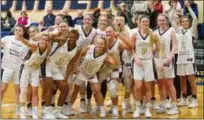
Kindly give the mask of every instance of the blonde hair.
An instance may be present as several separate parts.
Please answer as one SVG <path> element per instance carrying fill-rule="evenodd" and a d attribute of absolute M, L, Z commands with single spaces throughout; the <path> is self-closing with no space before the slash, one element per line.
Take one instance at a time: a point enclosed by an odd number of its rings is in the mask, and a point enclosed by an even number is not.
<path fill-rule="evenodd" d="M 48 32 L 43 32 L 42 37 L 44 36 L 48 37 L 48 39 L 50 42 L 51 38 Z"/>
<path fill-rule="evenodd" d="M 27 29 L 30 30 L 32 28 L 39 33 L 40 31 L 37 26 L 33 25 L 32 25 Z"/>

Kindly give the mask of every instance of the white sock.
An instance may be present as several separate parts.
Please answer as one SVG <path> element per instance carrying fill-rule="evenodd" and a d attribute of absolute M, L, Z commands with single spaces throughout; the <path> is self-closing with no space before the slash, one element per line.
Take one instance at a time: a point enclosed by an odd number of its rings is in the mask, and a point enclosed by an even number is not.
<path fill-rule="evenodd" d="M 146 103 L 146 107 L 145 105 L 146 109 L 150 109 L 151 107 L 151 103 Z"/>
<path fill-rule="evenodd" d="M 141 102 L 140 101 L 136 101 L 136 106 L 140 106 Z"/>
<path fill-rule="evenodd" d="M 62 107 L 62 106 L 58 106 L 57 108 L 61 113 Z"/>
<path fill-rule="evenodd" d="M 32 113 L 38 113 L 38 107 L 32 107 Z"/>
<path fill-rule="evenodd" d="M 130 103 L 130 98 L 125 98 L 125 102 L 128 106 Z"/>
<path fill-rule="evenodd" d="M 172 104 L 171 102 L 172 108 L 177 108 L 177 103 L 176 102 L 172 102 Z"/>
<path fill-rule="evenodd" d="M 163 105 L 164 106 L 166 102 L 164 99 L 162 102 L 161 100 L 161 105 Z"/>
<path fill-rule="evenodd" d="M 17 110 L 22 106 L 18 104 L 17 104 L 16 106 L 16 110 Z"/>
<path fill-rule="evenodd" d="M 65 102 L 69 103 L 71 100 L 69 96 L 68 95 L 65 101 Z"/>

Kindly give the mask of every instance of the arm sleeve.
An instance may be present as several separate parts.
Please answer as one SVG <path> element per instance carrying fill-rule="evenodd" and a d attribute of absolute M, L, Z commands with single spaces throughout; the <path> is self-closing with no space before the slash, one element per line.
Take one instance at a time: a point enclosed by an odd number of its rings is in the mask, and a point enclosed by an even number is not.
<path fill-rule="evenodd" d="M 194 36 L 196 34 L 197 26 L 197 18 L 191 7 L 188 8 L 188 9 L 192 18 L 193 18 L 192 24 L 191 28 L 190 28 Z"/>
<path fill-rule="evenodd" d="M 175 29 L 176 33 L 179 33 L 180 29 L 179 28 L 176 24 L 174 20 L 174 18 L 175 10 L 173 8 L 170 15 L 169 14 L 170 22 L 171 24 L 174 29 Z"/>

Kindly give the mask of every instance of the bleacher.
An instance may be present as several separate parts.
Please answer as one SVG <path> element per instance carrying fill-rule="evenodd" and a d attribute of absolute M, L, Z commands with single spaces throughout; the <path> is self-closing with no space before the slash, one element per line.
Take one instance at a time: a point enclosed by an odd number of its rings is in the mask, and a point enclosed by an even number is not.
<path fill-rule="evenodd" d="M 204 40 L 195 40 L 194 44 L 195 52 L 196 61 L 197 71 L 198 71 L 196 75 L 197 79 L 197 84 L 200 85 L 204 85 Z"/>

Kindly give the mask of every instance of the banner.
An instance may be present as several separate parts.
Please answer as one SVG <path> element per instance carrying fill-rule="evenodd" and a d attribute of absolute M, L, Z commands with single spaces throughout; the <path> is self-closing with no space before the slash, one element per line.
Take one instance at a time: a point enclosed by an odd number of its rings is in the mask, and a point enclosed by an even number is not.
<path fill-rule="evenodd" d="M 102 8 L 100 9 L 111 8 L 109 7 L 113 8 L 117 4 L 118 0 L 86 0 L 88 1 L 82 0 L 2 0 L 1 3 L 1 11 L 4 12 L 9 9 L 9 10 L 13 11 L 30 10 L 32 11 L 45 10 L 47 7 L 48 6 L 53 8 L 53 10 L 60 10 L 64 8 L 66 8 L 70 10 L 92 10 L 97 7 Z"/>

